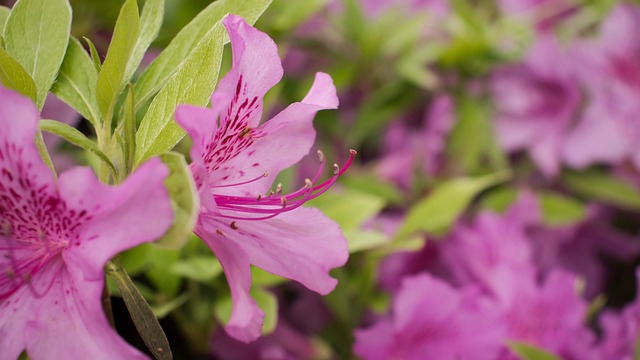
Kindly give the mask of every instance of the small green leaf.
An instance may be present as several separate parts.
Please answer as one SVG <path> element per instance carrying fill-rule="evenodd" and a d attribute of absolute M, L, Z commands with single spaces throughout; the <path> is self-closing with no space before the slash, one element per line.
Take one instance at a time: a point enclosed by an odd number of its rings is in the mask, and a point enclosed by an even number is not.
<path fill-rule="evenodd" d="M 509 341 L 507 345 L 514 353 L 518 355 L 521 360 L 560 360 L 560 358 L 544 350 L 532 345 L 521 342 Z"/>
<path fill-rule="evenodd" d="M 7 7 L 3 6 L 0 5 L 0 38 L 2 38 L 2 34 L 3 35 L 6 22 L 11 10 Z"/>
<path fill-rule="evenodd" d="M 140 37 L 135 45 L 130 59 L 125 70 L 124 79 L 130 79 L 138 67 L 147 49 L 156 38 L 160 30 L 162 24 L 164 13 L 164 0 L 146 0 L 140 18 Z"/>
<path fill-rule="evenodd" d="M 176 298 L 164 303 L 152 306 L 152 310 L 154 314 L 158 319 L 162 319 L 168 315 L 174 310 L 178 308 L 184 304 L 189 300 L 190 296 L 188 293 L 184 293 Z"/>
<path fill-rule="evenodd" d="M 151 308 L 134 284 L 131 279 L 122 266 L 113 262 L 109 262 L 106 267 L 106 272 L 114 281 L 129 311 L 132 320 L 145 344 L 156 359 L 172 359 L 172 353 L 168 341 L 164 332 Z"/>
<path fill-rule="evenodd" d="M 136 136 L 136 152 L 134 165 L 138 165 L 146 159 L 170 150 L 184 137 L 185 132 L 173 119 L 173 114 L 178 104 L 191 104 L 199 106 L 206 105 L 217 82 L 223 50 L 223 27 L 219 24 L 212 28 L 181 66 L 179 70 L 154 99 L 143 119 Z"/>
<path fill-rule="evenodd" d="M 586 210 L 584 204 L 575 199 L 557 193 L 547 192 L 547 191 L 538 193 L 538 197 L 540 204 L 543 217 L 545 224 L 552 227 L 559 226 L 565 226 L 577 223 L 583 220 L 586 216 Z"/>
<path fill-rule="evenodd" d="M 42 131 L 39 130 L 36 135 L 35 143 L 38 151 L 45 164 L 50 168 L 53 173 L 55 177 L 57 177 L 57 173 L 56 172 L 49 153 L 44 142 L 43 136 L 42 135 Z"/>
<path fill-rule="evenodd" d="M 380 231 L 353 229 L 347 229 L 342 231 L 348 242 L 349 253 L 354 253 L 379 247 L 389 243 L 391 238 Z"/>
<path fill-rule="evenodd" d="M 566 171 L 562 174 L 561 181 L 565 184 L 566 188 L 582 196 L 600 201 L 623 208 L 631 210 L 640 210 L 640 193 L 632 184 L 606 173 L 595 170 L 589 170 L 581 172 Z"/>
<path fill-rule="evenodd" d="M 85 135 L 75 128 L 61 122 L 53 120 L 40 120 L 39 127 L 42 131 L 46 131 L 57 135 L 63 138 L 69 142 L 84 149 L 92 152 L 100 158 L 108 166 L 115 175 L 117 172 L 114 165 L 111 161 L 99 148 L 96 143 L 87 138 Z"/>
<path fill-rule="evenodd" d="M 487 188 L 510 178 L 510 172 L 504 171 L 480 177 L 457 178 L 443 183 L 434 188 L 432 192 L 426 197 L 421 200 L 410 209 L 401 227 L 396 236 L 396 239 L 404 238 L 417 231 L 423 231 L 430 234 L 439 235 L 445 233 L 467 207 L 476 195 Z"/>
<path fill-rule="evenodd" d="M 192 256 L 186 259 L 176 262 L 170 266 L 169 271 L 174 274 L 182 277 L 205 283 L 209 282 L 222 274 L 223 270 L 218 260 L 213 256 Z"/>
<path fill-rule="evenodd" d="M 34 81 L 31 77 L 18 62 L 14 59 L 0 46 L 0 82 L 7 88 L 19 92 L 19 93 L 28 97 L 35 101 L 37 92 Z"/>
<path fill-rule="evenodd" d="M 161 90 L 177 71 L 182 68 L 192 52 L 196 50 L 203 39 L 211 35 L 211 29 L 229 12 L 243 17 L 249 24 L 253 24 L 269 5 L 272 0 L 220 0 L 214 2 L 202 11 L 187 25 L 177 34 L 171 42 L 159 55 L 141 75 L 135 85 L 137 100 L 136 107 L 150 99 L 154 94 Z"/>
<path fill-rule="evenodd" d="M 274 294 L 266 290 L 259 287 L 253 287 L 250 292 L 252 297 L 256 302 L 259 307 L 264 311 L 265 315 L 263 323 L 262 334 L 263 336 L 272 333 L 275 329 L 277 325 L 278 317 L 278 303 L 277 299 Z"/>
<path fill-rule="evenodd" d="M 115 102 L 126 81 L 128 80 L 125 76 L 125 71 L 134 49 L 137 42 L 140 30 L 140 21 L 137 4 L 137 0 L 127 0 L 122 7 L 115 26 L 113 36 L 100 72 L 97 81 L 96 94 L 100 111 L 105 121 L 109 124 Z"/>
<path fill-rule="evenodd" d="M 131 173 L 133 169 L 133 160 L 135 155 L 136 139 L 136 120 L 134 104 L 134 93 L 133 88 L 130 84 L 128 87 L 128 91 L 124 106 L 124 118 L 122 124 L 122 136 L 124 143 L 123 151 L 124 155 L 127 173 Z"/>
<path fill-rule="evenodd" d="M 101 62 L 100 56 L 95 46 L 92 41 L 88 38 L 87 37 L 83 37 L 83 38 L 89 47 L 91 60 L 92 60 L 96 73 L 98 75 L 101 71 L 102 65 L 102 60 Z"/>
<path fill-rule="evenodd" d="M 359 228 L 362 223 L 380 212 L 386 204 L 384 200 L 377 196 L 362 192 L 352 188 L 342 188 L 344 189 L 328 192 L 306 203 L 305 206 L 315 207 L 319 209 L 326 215 L 334 220 L 344 229 L 354 229 Z"/>
<path fill-rule="evenodd" d="M 14 6 L 6 22 L 4 34 L 5 49 L 25 70 L 33 78 L 36 89 L 36 105 L 41 109 L 62 63 L 68 45 L 71 23 L 71 9 L 68 0 L 20 0 Z"/>
<path fill-rule="evenodd" d="M 59 73 L 51 91 L 62 100 L 72 107 L 95 126 L 99 125 L 100 117 L 95 91 L 98 75 L 93 65 L 91 60 L 79 41 L 75 38 L 71 38 Z"/>
<path fill-rule="evenodd" d="M 174 221 L 172 226 L 164 236 L 155 242 L 155 244 L 162 247 L 175 248 L 182 246 L 188 239 L 197 219 L 199 207 L 199 199 L 196 186 L 187 163 L 182 154 L 171 152 L 160 155 L 162 162 L 169 168 L 170 173 L 164 182 L 169 192 L 174 213 Z"/>

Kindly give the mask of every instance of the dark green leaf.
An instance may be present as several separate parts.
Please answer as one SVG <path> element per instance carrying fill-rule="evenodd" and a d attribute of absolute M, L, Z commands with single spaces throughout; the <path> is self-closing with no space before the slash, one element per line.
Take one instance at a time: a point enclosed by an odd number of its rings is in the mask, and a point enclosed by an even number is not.
<path fill-rule="evenodd" d="M 581 196 L 600 201 L 623 208 L 633 210 L 640 210 L 640 193 L 633 185 L 610 174 L 595 170 L 587 170 L 589 171 L 579 172 L 567 171 L 563 173 L 561 179 L 567 188 Z"/>

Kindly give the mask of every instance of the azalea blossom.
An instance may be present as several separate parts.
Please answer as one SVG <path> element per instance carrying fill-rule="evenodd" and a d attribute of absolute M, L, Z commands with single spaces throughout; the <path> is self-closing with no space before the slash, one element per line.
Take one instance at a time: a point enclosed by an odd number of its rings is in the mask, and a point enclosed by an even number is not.
<path fill-rule="evenodd" d="M 277 173 L 297 162 L 309 152 L 315 137 L 312 121 L 317 110 L 337 108 L 338 101 L 331 78 L 326 74 L 318 73 L 308 95 L 300 102 L 292 104 L 270 120 L 260 125 L 264 94 L 281 79 L 283 72 L 275 43 L 265 34 L 250 26 L 238 16 L 230 15 L 222 21 L 230 36 L 233 55 L 232 69 L 220 82 L 211 99 L 211 109 L 180 106 L 176 111 L 175 118 L 187 131 L 193 140 L 191 168 L 201 197 L 201 210 L 194 232 L 205 241 L 218 258 L 228 279 L 233 302 L 233 309 L 225 330 L 233 337 L 246 342 L 254 340 L 260 335 L 264 314 L 248 294 L 251 283 L 250 264 L 280 276 L 295 280 L 323 295 L 333 290 L 337 282 L 327 274 L 330 269 L 343 265 L 348 257 L 347 244 L 338 225 L 316 209 L 301 207 L 305 202 L 327 190 L 350 164 L 356 152 L 351 155 L 343 170 L 335 164 L 333 177 L 317 185 L 323 165 L 313 179 L 307 179 L 302 188 L 289 194 L 282 194 L 279 186 L 267 193 Z M 320 156 L 322 165 L 326 161 Z"/>
<path fill-rule="evenodd" d="M 42 161 L 34 142 L 39 116 L 36 107 L 29 99 L 0 87 L 0 214 L 0 350 L 0 359 L 16 359 L 25 348 L 31 359 L 83 359 L 144 358 L 143 354 L 123 341 L 110 326 L 102 309 L 101 296 L 104 284 L 103 267 L 110 258 L 124 250 L 159 238 L 171 225 L 173 215 L 168 194 L 162 182 L 169 171 L 159 160 L 152 160 L 141 166 L 121 186 L 111 187 L 99 182 L 90 168 L 76 167 L 60 175 L 57 181 L 51 171 Z"/>

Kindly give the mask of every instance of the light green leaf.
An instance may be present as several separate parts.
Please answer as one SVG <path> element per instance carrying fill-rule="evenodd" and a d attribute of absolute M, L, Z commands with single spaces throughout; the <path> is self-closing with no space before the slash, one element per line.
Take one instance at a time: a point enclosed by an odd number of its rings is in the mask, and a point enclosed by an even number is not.
<path fill-rule="evenodd" d="M 1 46 L 0 48 L 0 82 L 7 88 L 15 91 L 30 98 L 35 102 L 36 98 L 36 92 L 37 92 L 34 81 L 19 63 L 8 54 L 6 52 Z"/>
<path fill-rule="evenodd" d="M 93 65 L 91 60 L 79 41 L 75 38 L 71 38 L 58 77 L 51 90 L 58 97 L 77 111 L 95 126 L 99 125 L 100 117 L 95 91 L 98 75 Z"/>
<path fill-rule="evenodd" d="M 102 66 L 102 62 L 100 58 L 100 56 L 95 46 L 92 41 L 88 38 L 87 37 L 83 37 L 83 38 L 89 47 L 90 52 L 90 56 L 97 74 L 100 73 Z"/>
<path fill-rule="evenodd" d="M 577 223 L 583 220 L 586 216 L 586 210 L 584 204 L 577 200 L 557 193 L 549 192 L 546 191 L 538 193 L 538 197 L 540 204 L 543 217 L 545 224 L 552 227 L 559 226 L 565 226 Z"/>
<path fill-rule="evenodd" d="M 171 150 L 186 133 L 173 119 L 173 114 L 178 104 L 190 104 L 200 106 L 205 106 L 217 82 L 223 50 L 223 28 L 219 24 L 214 26 L 196 47 L 172 78 L 154 99 L 142 121 L 136 137 L 136 153 L 134 163 L 135 167 L 152 156 Z"/>
<path fill-rule="evenodd" d="M 149 349 L 156 359 L 172 359 L 172 353 L 167 339 L 153 311 L 122 266 L 113 262 L 109 262 L 105 268 L 107 274 L 112 278 L 118 289 L 127 307 L 135 326 L 148 349 Z"/>
<path fill-rule="evenodd" d="M 174 221 L 171 227 L 165 235 L 154 243 L 162 247 L 174 248 L 182 246 L 188 239 L 197 219 L 199 207 L 199 199 L 196 186 L 187 163 L 182 154 L 171 152 L 160 155 L 162 162 L 169 168 L 170 173 L 164 182 L 169 192 L 172 208 L 174 212 Z"/>
<path fill-rule="evenodd" d="M 152 310 L 154 314 L 158 319 L 162 319 L 168 315 L 174 310 L 178 308 L 184 304 L 189 300 L 190 296 L 188 293 L 184 293 L 176 298 L 164 303 L 152 306 Z"/>
<path fill-rule="evenodd" d="M 99 148 L 96 143 L 87 138 L 85 135 L 75 128 L 61 122 L 53 120 L 40 120 L 39 127 L 42 131 L 46 131 L 57 135 L 63 138 L 69 142 L 84 149 L 92 152 L 98 156 L 104 163 L 108 165 L 112 172 L 115 174 L 117 173 L 114 165 L 111 161 Z"/>
<path fill-rule="evenodd" d="M 403 193 L 397 186 L 389 182 L 385 181 L 374 175 L 362 173 L 362 174 L 348 172 L 342 176 L 340 180 L 344 185 L 379 197 L 389 203 L 400 203 L 403 199 Z"/>
<path fill-rule="evenodd" d="M 5 49 L 25 70 L 33 78 L 36 89 L 36 105 L 41 108 L 61 66 L 68 45 L 71 22 L 71 8 L 67 0 L 20 0 L 14 6 L 6 22 L 4 34 Z"/>
<path fill-rule="evenodd" d="M 262 336 L 267 335 L 273 332 L 277 326 L 278 316 L 278 302 L 276 296 L 270 292 L 266 290 L 259 287 L 253 287 L 250 292 L 252 297 L 256 302 L 259 307 L 264 311 L 265 315 L 263 323 L 262 332 Z"/>
<path fill-rule="evenodd" d="M 124 142 L 123 150 L 127 173 L 131 173 L 133 169 L 133 159 L 135 155 L 136 139 L 136 120 L 134 104 L 134 93 L 132 85 L 129 84 L 128 91 L 124 106 L 124 113 L 122 125 L 122 138 Z"/>
<path fill-rule="evenodd" d="M 426 197 L 421 200 L 410 209 L 401 227 L 396 236 L 397 239 L 402 239 L 417 231 L 423 231 L 435 235 L 440 235 L 446 232 L 459 216 L 467 207 L 475 196 L 480 192 L 489 187 L 506 180 L 512 175 L 508 171 L 503 171 L 480 177 L 457 178 L 443 183 L 434 188 L 432 192 Z"/>
<path fill-rule="evenodd" d="M 42 135 L 42 131 L 38 131 L 36 135 L 35 142 L 38 152 L 41 157 L 46 165 L 50 168 L 53 173 L 56 178 L 57 176 L 56 172 L 49 153 L 47 149 Z"/>
<path fill-rule="evenodd" d="M 514 353 L 518 355 L 521 360 L 560 360 L 560 358 L 544 350 L 532 345 L 521 342 L 509 341 L 507 345 Z"/>
<path fill-rule="evenodd" d="M 97 81 L 96 94 L 100 111 L 105 121 L 110 125 L 110 120 L 117 97 L 128 78 L 125 78 L 125 71 L 134 49 L 137 42 L 140 30 L 140 21 L 137 4 L 137 0 L 127 0 L 122 7 L 115 25 L 113 36 L 100 72 Z"/>
<path fill-rule="evenodd" d="M 582 196 L 600 201 L 623 208 L 631 210 L 640 210 L 640 193 L 632 184 L 606 173 L 595 170 L 588 170 L 590 171 L 576 172 L 568 171 L 563 173 L 561 179 L 567 188 Z"/>
<path fill-rule="evenodd" d="M 3 6 L 0 5 L 0 37 L 1 39 L 3 35 L 6 22 L 11 10 L 7 7 Z"/>
<path fill-rule="evenodd" d="M 505 212 L 509 207 L 512 204 L 517 200 L 519 194 L 517 189 L 510 187 L 500 187 L 490 190 L 482 200 L 481 207 L 492 211 L 500 214 Z"/>
<path fill-rule="evenodd" d="M 315 207 L 319 209 L 326 215 L 335 221 L 344 229 L 357 229 L 362 223 L 380 212 L 386 203 L 383 199 L 377 196 L 359 191 L 353 188 L 344 188 L 339 190 L 328 192 L 319 197 L 307 202 L 305 206 Z"/>
<path fill-rule="evenodd" d="M 164 13 L 164 0 L 146 0 L 140 18 L 140 36 L 134 48 L 130 59 L 125 70 L 124 79 L 130 79 L 138 67 L 147 49 L 156 38 L 160 30 L 162 24 Z"/>
<path fill-rule="evenodd" d="M 253 266 L 252 265 L 251 270 L 252 284 L 256 286 L 261 286 L 263 287 L 274 286 L 285 282 L 289 280 L 283 277 L 273 274 L 272 274 L 257 267 Z"/>
<path fill-rule="evenodd" d="M 389 243 L 391 239 L 387 235 L 379 231 L 371 230 L 349 229 L 343 230 L 343 232 L 348 241 L 349 253 L 354 253 L 379 247 Z"/>
<path fill-rule="evenodd" d="M 192 256 L 186 259 L 176 262 L 170 266 L 169 271 L 173 274 L 186 278 L 205 283 L 209 282 L 222 274 L 223 270 L 218 260 L 213 256 Z"/>
<path fill-rule="evenodd" d="M 204 38 L 210 36 L 210 30 L 228 13 L 236 14 L 244 18 L 249 24 L 253 24 L 269 5 L 272 0 L 220 0 L 214 2 L 197 15 L 194 19 L 179 32 L 171 42 L 159 55 L 141 75 L 135 85 L 136 101 L 136 107 L 150 99 L 154 94 L 161 90 L 179 69 L 184 68 L 183 64 Z"/>

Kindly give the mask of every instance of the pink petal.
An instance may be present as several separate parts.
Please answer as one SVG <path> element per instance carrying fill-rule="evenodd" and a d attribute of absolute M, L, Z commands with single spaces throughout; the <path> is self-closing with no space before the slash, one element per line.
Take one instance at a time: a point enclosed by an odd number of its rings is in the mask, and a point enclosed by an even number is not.
<path fill-rule="evenodd" d="M 168 193 L 163 183 L 164 179 L 168 174 L 168 168 L 158 159 L 151 159 L 140 167 L 123 183 L 117 187 L 110 187 L 99 182 L 90 168 L 75 168 L 62 174 L 59 180 L 59 190 L 68 207 L 77 211 L 86 210 L 91 219 L 79 229 L 79 237 L 65 252 L 65 259 L 74 258 L 83 268 L 86 277 L 102 278 L 103 274 L 102 267 L 112 257 L 123 250 L 158 239 L 168 230 L 172 223 L 173 215 Z"/>
<path fill-rule="evenodd" d="M 308 288 L 321 294 L 326 294 L 333 290 L 338 281 L 328 275 L 329 270 L 344 265 L 348 257 L 347 243 L 338 225 L 315 208 L 299 208 L 290 212 L 282 213 L 275 217 L 267 220 L 253 221 L 236 221 L 237 230 L 231 229 L 228 224 L 222 222 L 218 224 L 226 238 L 233 241 L 246 252 L 252 264 L 274 274 L 298 281 Z"/>
<path fill-rule="evenodd" d="M 217 257 L 225 273 L 230 288 L 233 304 L 231 316 L 225 328 L 228 334 L 239 341 L 250 342 L 256 340 L 261 334 L 264 313 L 257 305 L 250 295 L 251 278 L 249 258 L 241 246 L 225 237 L 229 231 L 222 232 L 223 235 L 218 234 L 214 224 L 207 219 L 206 223 L 199 223 L 195 231 L 207 244 Z"/>

